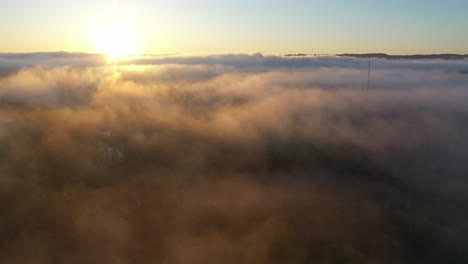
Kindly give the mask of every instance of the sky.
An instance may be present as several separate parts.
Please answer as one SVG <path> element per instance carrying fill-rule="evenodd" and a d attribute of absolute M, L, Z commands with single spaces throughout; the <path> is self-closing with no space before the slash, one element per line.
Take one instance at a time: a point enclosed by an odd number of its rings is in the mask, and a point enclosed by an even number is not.
<path fill-rule="evenodd" d="M 245 53 L 260 52 L 270 54 L 301 53 L 352 53 L 383 52 L 393 54 L 468 53 L 468 19 L 464 13 L 468 8 L 468 1 L 456 0 L 439 1 L 431 0 L 422 1 L 318 0 L 309 1 L 253 0 L 222 1 L 208 0 L 193 1 L 185 0 L 159 1 L 142 0 L 138 1 L 111 0 L 101 1 L 84 0 L 80 1 L 60 0 L 1 0 L 0 5 L 0 52 L 67 51 L 105 52 L 115 43 L 125 42 L 132 52 L 161 54 L 174 53 Z M 102 39 L 110 31 L 121 36 Z"/>

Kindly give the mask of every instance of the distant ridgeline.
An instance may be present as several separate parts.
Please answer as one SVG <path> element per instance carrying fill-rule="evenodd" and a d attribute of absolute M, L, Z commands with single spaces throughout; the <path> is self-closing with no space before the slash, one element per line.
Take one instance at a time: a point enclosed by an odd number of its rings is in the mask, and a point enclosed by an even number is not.
<path fill-rule="evenodd" d="M 468 54 L 438 54 L 416 55 L 390 55 L 383 53 L 372 53 L 356 54 L 347 53 L 343 54 L 336 54 L 336 56 L 342 57 L 365 58 L 370 58 L 393 59 L 434 59 L 455 60 L 459 60 L 468 59 Z M 297 54 L 286 54 L 285 57 L 296 57 L 315 56 L 332 55 L 330 54 L 306 54 L 301 53 Z"/>
<path fill-rule="evenodd" d="M 366 54 L 338 54 L 338 56 L 345 57 L 367 58 L 373 58 L 394 59 L 434 59 L 455 60 L 460 60 L 468 58 L 468 54 L 462 55 L 464 54 L 438 54 L 416 55 L 390 55 L 383 53 L 370 53 Z"/>

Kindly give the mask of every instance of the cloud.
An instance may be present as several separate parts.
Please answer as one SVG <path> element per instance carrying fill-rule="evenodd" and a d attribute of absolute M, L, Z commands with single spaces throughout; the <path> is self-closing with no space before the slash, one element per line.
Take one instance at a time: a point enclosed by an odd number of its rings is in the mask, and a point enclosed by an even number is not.
<path fill-rule="evenodd" d="M 466 67 L 467 61 L 373 61 L 371 88 L 367 96 L 367 60 L 331 57 L 286 58 L 260 55 L 232 55 L 185 57 L 150 57 L 107 66 L 96 63 L 94 56 L 60 54 L 35 60 L 33 54 L 19 58 L 39 65 L 26 64 L 0 78 L 0 206 L 0 259 L 6 263 L 32 262 L 39 263 L 61 262 L 84 263 L 140 262 L 191 263 L 222 262 L 281 263 L 394 262 L 463 263 L 466 259 L 467 231 L 464 225 L 468 217 L 465 212 L 468 167 L 464 159 L 468 155 L 467 122 L 468 76 L 460 71 Z"/>
<path fill-rule="evenodd" d="M 50 66 L 67 66 L 72 65 L 78 67 L 85 67 L 105 65 L 106 63 L 106 59 L 104 55 L 100 54 L 77 53 L 59 52 L 40 52 L 36 53 L 6 53 L 0 54 L 0 76 L 12 73 L 26 67 L 31 67 L 39 65 Z"/>

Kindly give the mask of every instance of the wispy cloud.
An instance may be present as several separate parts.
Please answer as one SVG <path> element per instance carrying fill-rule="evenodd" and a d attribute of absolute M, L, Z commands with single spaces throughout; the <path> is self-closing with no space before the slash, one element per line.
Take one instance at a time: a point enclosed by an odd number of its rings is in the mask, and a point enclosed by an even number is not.
<path fill-rule="evenodd" d="M 373 60 L 371 91 L 366 98 L 367 59 L 331 57 L 288 58 L 257 55 L 232 55 L 185 57 L 155 57 L 137 58 L 118 65 L 105 65 L 100 55 L 58 54 L 2 55 L 0 65 L 10 72 L 0 79 L 0 187 L 3 234 L 0 240 L 0 258 L 8 262 L 132 262 L 203 263 L 207 262 L 302 263 L 313 261 L 331 262 L 343 260 L 385 263 L 417 260 L 459 263 L 465 259 L 466 231 L 463 224 L 468 218 L 463 209 L 466 202 L 468 141 L 466 137 L 468 112 L 467 61 L 405 61 Z M 425 257 L 428 251 L 438 251 L 437 256 Z M 409 251 L 407 244 L 423 245 Z"/>

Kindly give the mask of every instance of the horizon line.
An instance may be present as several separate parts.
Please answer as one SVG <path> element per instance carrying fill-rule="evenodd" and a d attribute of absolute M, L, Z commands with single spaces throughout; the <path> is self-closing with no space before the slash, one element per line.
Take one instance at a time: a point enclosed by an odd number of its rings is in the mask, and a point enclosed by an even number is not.
<path fill-rule="evenodd" d="M 208 55 L 252 55 L 275 56 L 294 56 L 298 57 L 303 56 L 350 56 L 350 57 L 357 56 L 386 56 L 390 57 L 397 56 L 405 57 L 418 56 L 436 56 L 434 55 L 443 56 L 451 55 L 456 56 L 463 56 L 468 57 L 468 53 L 453 53 L 449 52 L 435 53 L 412 53 L 404 54 L 380 52 L 367 52 L 357 53 L 353 52 L 335 53 L 300 53 L 302 52 L 294 53 L 265 53 L 259 51 L 255 52 L 235 52 L 213 53 L 197 52 L 185 53 L 181 52 L 163 53 L 153 53 L 149 52 L 135 53 L 130 53 L 123 56 L 168 56 L 179 55 L 183 56 Z M 55 51 L 30 51 L 24 52 L 4 51 L 0 51 L 0 55 L 44 54 L 67 54 L 100 55 L 108 55 L 103 52 L 81 51 L 75 51 L 57 50 Z"/>

